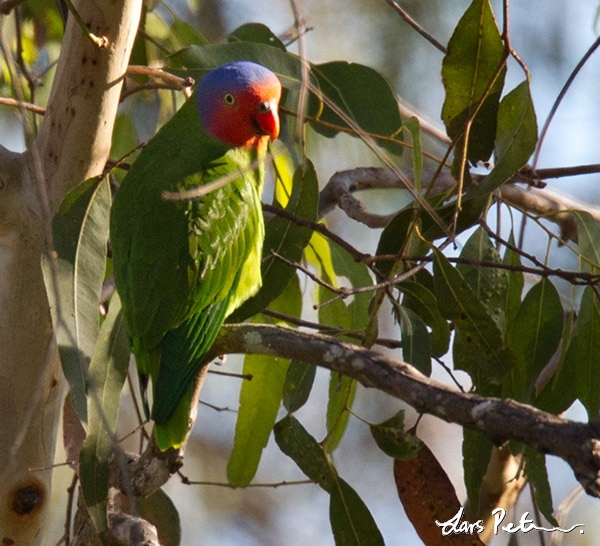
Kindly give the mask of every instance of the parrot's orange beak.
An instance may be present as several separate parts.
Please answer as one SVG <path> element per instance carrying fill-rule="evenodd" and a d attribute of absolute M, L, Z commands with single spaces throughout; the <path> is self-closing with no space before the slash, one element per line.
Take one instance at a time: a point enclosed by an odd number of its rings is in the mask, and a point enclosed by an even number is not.
<path fill-rule="evenodd" d="M 267 135 L 273 140 L 276 140 L 279 134 L 280 126 L 278 111 L 278 102 L 276 98 L 268 101 L 264 101 L 259 104 L 258 110 L 255 116 L 255 120 L 256 126 L 260 133 Z"/>

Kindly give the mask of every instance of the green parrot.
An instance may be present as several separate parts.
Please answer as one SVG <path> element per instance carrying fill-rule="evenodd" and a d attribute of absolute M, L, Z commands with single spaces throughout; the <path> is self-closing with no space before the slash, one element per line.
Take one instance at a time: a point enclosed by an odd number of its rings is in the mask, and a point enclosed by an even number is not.
<path fill-rule="evenodd" d="M 278 105 L 282 85 L 271 71 L 255 63 L 243 61 L 225 65 L 206 73 L 192 96 L 146 146 L 125 177 L 114 198 L 110 228 L 115 281 L 144 391 L 149 379 L 152 383 L 152 408 L 150 416 L 154 420 L 156 441 L 161 450 L 180 447 L 187 437 L 195 378 L 206 361 L 206 356 L 225 318 L 259 289 L 264 227 L 260 198 L 264 175 L 264 161 L 269 140 L 277 138 L 279 131 Z M 222 178 L 231 177 L 231 181 L 198 199 L 166 200 L 163 193 L 193 189 Z"/>

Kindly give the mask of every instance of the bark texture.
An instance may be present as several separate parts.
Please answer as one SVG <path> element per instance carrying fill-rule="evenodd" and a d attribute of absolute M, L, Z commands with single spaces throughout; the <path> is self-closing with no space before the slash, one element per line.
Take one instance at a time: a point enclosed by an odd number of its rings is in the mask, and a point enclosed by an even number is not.
<path fill-rule="evenodd" d="M 93 34 L 106 36 L 105 47 L 100 48 L 92 42 L 73 17 L 69 17 L 59 62 L 44 121 L 32 146 L 24 154 L 16 154 L 0 147 L 0 310 L 0 498 L 0 539 L 3 544 L 39 545 L 44 539 L 44 518 L 47 508 L 57 432 L 65 388 L 55 343 L 40 262 L 43 253 L 51 251 L 50 222 L 53 214 L 68 191 L 87 178 L 100 174 L 108 156 L 123 76 L 126 70 L 141 11 L 142 0 L 120 0 L 109 2 L 75 2 L 75 7 Z"/>

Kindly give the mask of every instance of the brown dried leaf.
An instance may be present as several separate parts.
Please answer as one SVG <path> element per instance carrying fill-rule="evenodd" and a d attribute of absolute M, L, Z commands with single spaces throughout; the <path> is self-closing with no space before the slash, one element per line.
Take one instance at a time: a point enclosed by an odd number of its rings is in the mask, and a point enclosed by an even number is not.
<path fill-rule="evenodd" d="M 428 447 L 423 442 L 417 456 L 411 459 L 394 460 L 394 476 L 399 496 L 408 517 L 423 542 L 427 546 L 484 546 L 476 533 L 484 531 L 482 524 L 463 521 L 458 515 L 462 508 L 453 486 L 444 470 Z M 443 537 L 442 528 L 436 522 L 447 522 L 453 518 L 457 521 L 456 532 Z"/>

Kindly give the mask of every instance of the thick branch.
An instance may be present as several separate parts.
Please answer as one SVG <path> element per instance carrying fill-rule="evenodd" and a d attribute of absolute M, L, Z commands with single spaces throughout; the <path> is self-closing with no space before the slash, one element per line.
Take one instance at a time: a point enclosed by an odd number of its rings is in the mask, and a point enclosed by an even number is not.
<path fill-rule="evenodd" d="M 498 443 L 510 440 L 526 443 L 542 452 L 555 455 L 565 460 L 572 468 L 576 477 L 590 495 L 600 497 L 600 429 L 591 424 L 570 421 L 510 399 L 486 398 L 476 394 L 462 393 L 426 377 L 405 362 L 323 335 L 267 325 L 226 325 L 222 330 L 213 348 L 214 354 L 229 353 L 266 354 L 295 359 L 311 364 L 318 365 L 354 378 L 366 387 L 376 388 L 403 400 L 420 412 L 430 414 L 465 427 L 481 431 Z"/>
<path fill-rule="evenodd" d="M 335 173 L 321 192 L 319 213 L 322 216 L 338 205 L 350 217 L 372 228 L 384 228 L 394 215 L 379 215 L 367 211 L 361 202 L 354 196 L 354 192 L 372 189 L 388 189 L 393 188 L 404 189 L 405 185 L 392 170 L 384 168 L 359 168 Z M 541 216 L 554 223 L 559 227 L 563 239 L 577 240 L 577 225 L 571 211 L 576 210 L 586 211 L 600 221 L 600 208 L 574 199 L 560 193 L 545 189 L 525 188 L 515 184 L 505 184 L 498 191 L 499 198 L 513 206 Z M 449 172 L 444 171 L 431 183 L 429 183 L 434 171 L 424 170 L 422 188 L 432 185 L 430 192 L 436 194 L 451 191 L 456 184 Z M 412 180 L 412 171 L 408 169 L 401 169 L 408 179 Z"/>

